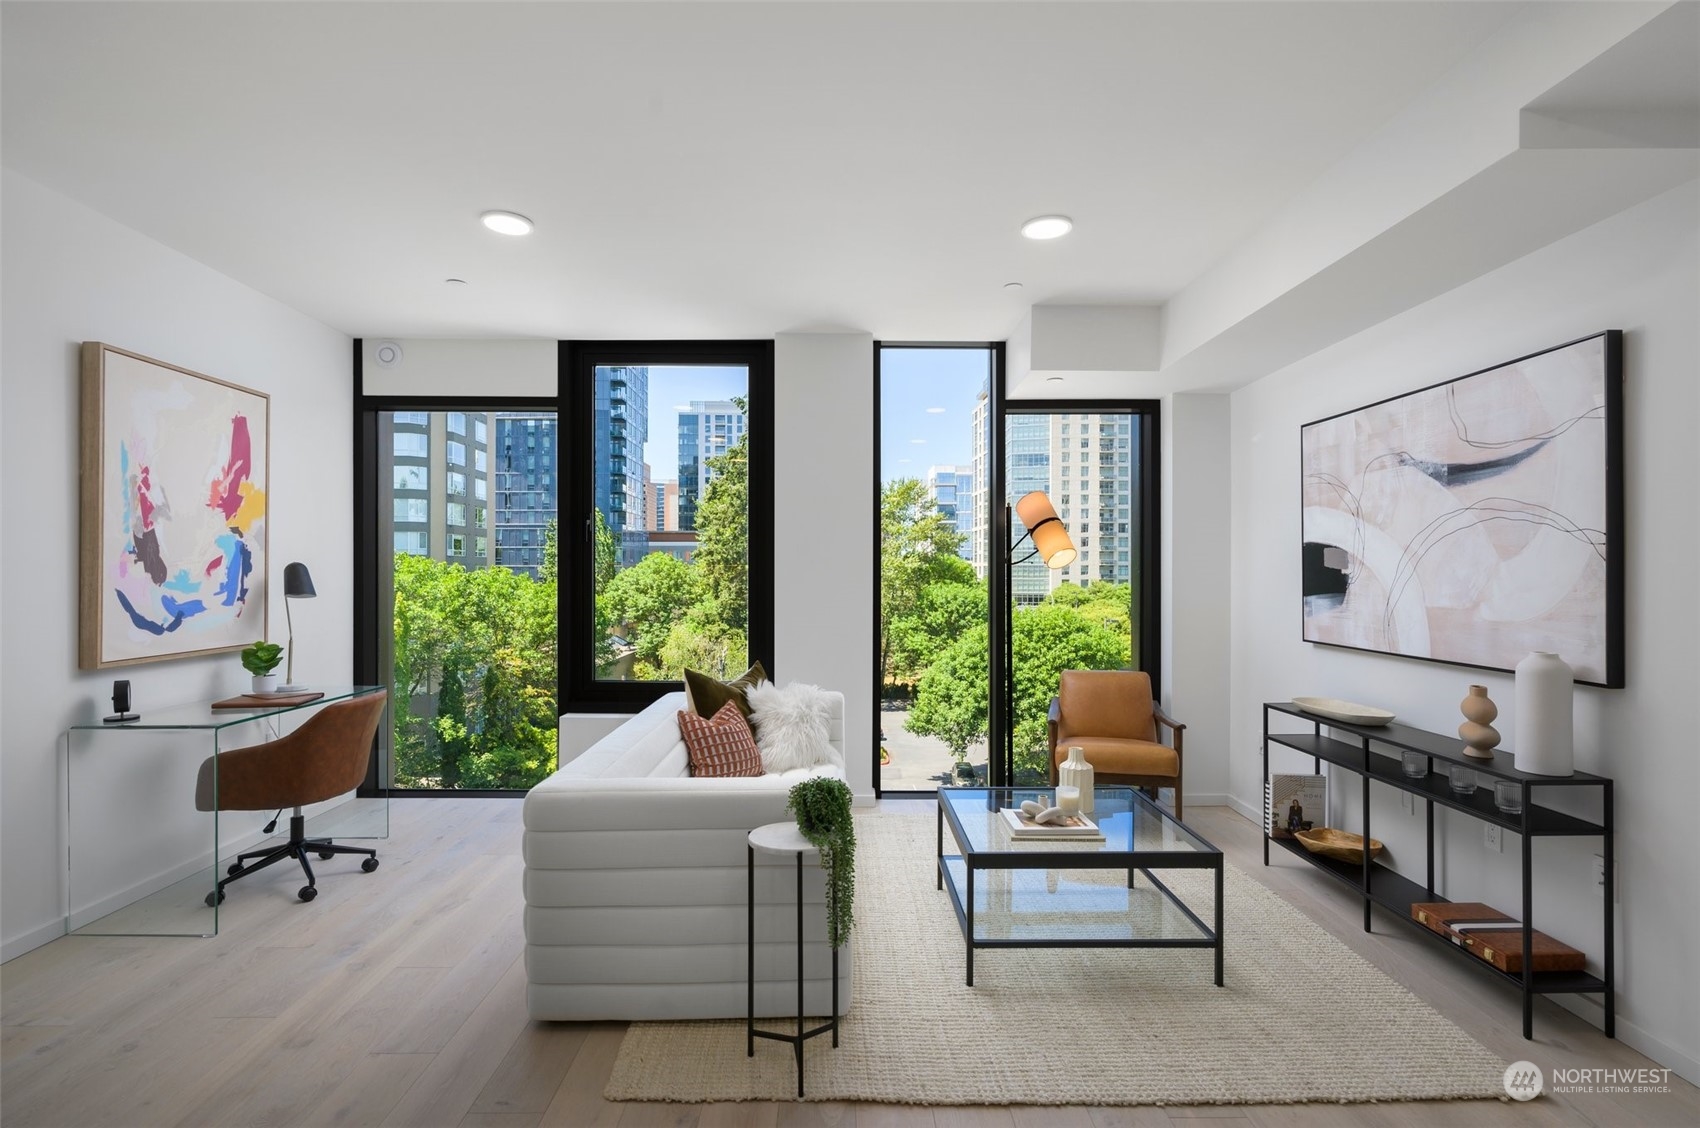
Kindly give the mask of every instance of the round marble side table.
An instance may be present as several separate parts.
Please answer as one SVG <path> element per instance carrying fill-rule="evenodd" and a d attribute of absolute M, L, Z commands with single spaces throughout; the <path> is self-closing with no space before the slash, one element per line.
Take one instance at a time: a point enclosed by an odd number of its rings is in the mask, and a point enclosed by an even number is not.
<path fill-rule="evenodd" d="M 829 1020 L 813 1029 L 805 1029 L 804 998 L 804 902 L 803 865 L 805 858 L 818 858 L 818 850 L 801 833 L 794 822 L 776 822 L 756 828 L 749 833 L 747 852 L 748 893 L 747 972 L 747 1056 L 753 1057 L 755 1040 L 759 1037 L 791 1043 L 796 1058 L 799 1100 L 804 1096 L 803 1052 L 805 1041 L 830 1030 L 834 1049 L 839 1045 L 838 1020 L 838 949 L 833 947 L 831 954 L 832 997 Z M 755 1029 L 755 855 L 758 850 L 767 853 L 794 856 L 796 865 L 797 1023 L 795 1035 Z"/>

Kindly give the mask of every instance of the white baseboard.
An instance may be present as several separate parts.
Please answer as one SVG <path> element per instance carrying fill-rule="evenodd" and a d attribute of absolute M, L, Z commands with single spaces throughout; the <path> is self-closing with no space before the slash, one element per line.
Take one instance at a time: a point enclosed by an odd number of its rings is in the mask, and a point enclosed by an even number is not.
<path fill-rule="evenodd" d="M 1220 793 L 1202 793 L 1196 794 L 1188 792 L 1185 796 L 1185 807 L 1222 806 L 1231 804 L 1231 797 Z"/>
<path fill-rule="evenodd" d="M 0 963 L 11 960 L 64 935 L 65 925 L 63 919 L 56 919 L 19 934 L 0 943 Z"/>
<path fill-rule="evenodd" d="M 1261 804 L 1255 808 L 1236 796 L 1228 796 L 1227 805 L 1256 825 L 1261 825 L 1262 815 Z"/>
<path fill-rule="evenodd" d="M 1626 1021 L 1620 1013 L 1616 1018 L 1616 1039 L 1640 1052 L 1693 1084 L 1700 1085 L 1700 1062 L 1675 1048 L 1633 1023 Z M 1546 998 L 1602 1030 L 1604 1025 L 1604 1007 L 1599 998 L 1593 995 L 1547 995 Z"/>

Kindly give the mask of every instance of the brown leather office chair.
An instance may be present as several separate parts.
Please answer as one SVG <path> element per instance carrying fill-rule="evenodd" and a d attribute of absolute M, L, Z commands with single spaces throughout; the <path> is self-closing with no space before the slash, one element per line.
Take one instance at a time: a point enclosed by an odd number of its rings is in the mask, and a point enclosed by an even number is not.
<path fill-rule="evenodd" d="M 1047 727 L 1050 783 L 1056 784 L 1058 765 L 1066 759 L 1068 747 L 1079 746 L 1094 769 L 1095 786 L 1140 786 L 1155 800 L 1159 786 L 1174 787 L 1174 818 L 1182 819 L 1182 750 L 1184 726 L 1165 716 L 1154 703 L 1149 676 L 1142 671 L 1062 671 L 1058 693 L 1051 701 Z M 1171 732 L 1171 746 L 1159 743 L 1156 729 L 1160 724 Z"/>
<path fill-rule="evenodd" d="M 281 846 L 240 854 L 206 901 L 211 906 L 223 900 L 225 885 L 286 858 L 296 858 L 309 882 L 297 892 L 301 901 L 311 901 L 318 891 L 307 853 L 316 851 L 322 860 L 337 854 L 366 855 L 362 870 L 370 873 L 379 866 L 375 850 L 335 844 L 328 839 L 306 839 L 301 807 L 342 795 L 358 787 L 365 780 L 372 743 L 387 701 L 387 692 L 378 692 L 326 705 L 294 732 L 266 743 L 225 753 L 215 758 L 209 758 L 200 766 L 195 807 L 202 811 L 226 810 L 269 810 L 293 807 L 288 841 Z"/>

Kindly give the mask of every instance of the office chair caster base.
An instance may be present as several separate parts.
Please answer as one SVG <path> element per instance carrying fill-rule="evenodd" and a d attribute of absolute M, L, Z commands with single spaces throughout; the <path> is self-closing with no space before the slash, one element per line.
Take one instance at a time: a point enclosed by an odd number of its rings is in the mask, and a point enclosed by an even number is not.
<path fill-rule="evenodd" d="M 371 857 L 362 862 L 361 868 L 364 872 L 369 873 L 375 871 L 379 865 L 379 860 L 375 857 Z"/>
<path fill-rule="evenodd" d="M 221 889 L 208 893 L 204 901 L 208 907 L 213 907 L 223 902 L 225 898 L 225 892 Z"/>
<path fill-rule="evenodd" d="M 314 899 L 317 894 L 316 888 L 312 886 L 304 886 L 298 892 L 299 899 L 304 902 L 308 902 Z"/>
<path fill-rule="evenodd" d="M 335 856 L 334 852 L 326 850 L 320 850 L 317 856 L 322 860 L 328 860 Z"/>
<path fill-rule="evenodd" d="M 239 861 L 230 864 L 227 868 L 227 875 L 233 876 L 239 873 L 243 868 L 243 863 Z"/>

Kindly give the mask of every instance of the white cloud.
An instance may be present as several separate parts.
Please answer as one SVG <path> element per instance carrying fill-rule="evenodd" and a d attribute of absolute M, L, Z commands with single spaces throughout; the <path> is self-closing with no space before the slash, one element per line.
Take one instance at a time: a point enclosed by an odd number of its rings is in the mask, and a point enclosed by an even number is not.
<path fill-rule="evenodd" d="M 925 411 L 929 414 L 942 414 L 946 412 L 946 409 L 942 407 L 928 407 Z"/>
<path fill-rule="evenodd" d="M 909 443 L 916 445 L 923 445 L 928 441 L 923 438 L 912 438 Z"/>

